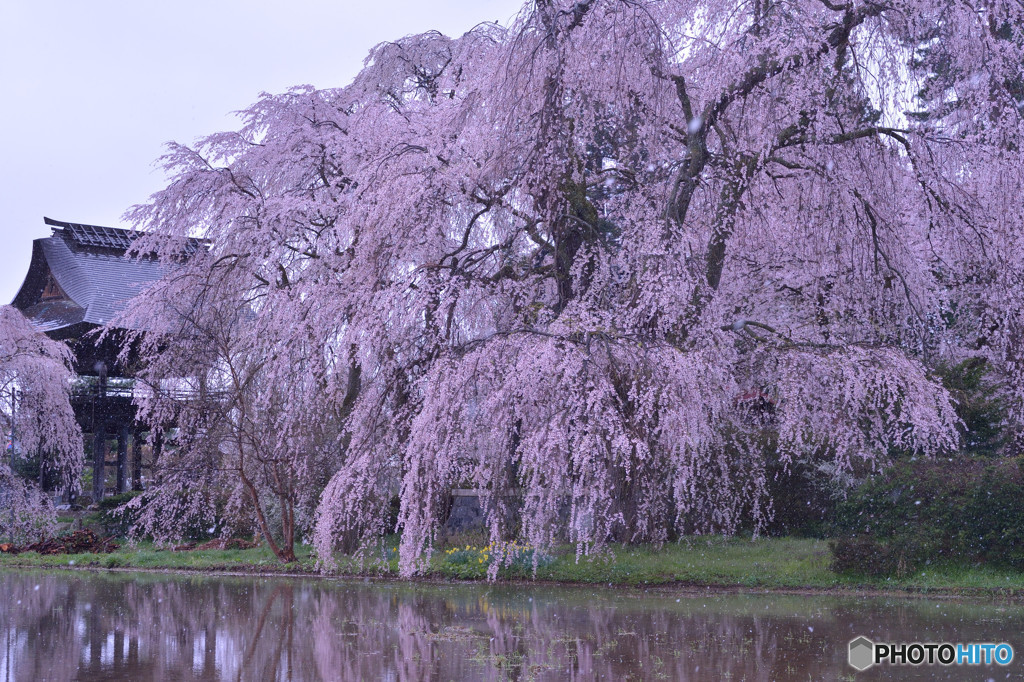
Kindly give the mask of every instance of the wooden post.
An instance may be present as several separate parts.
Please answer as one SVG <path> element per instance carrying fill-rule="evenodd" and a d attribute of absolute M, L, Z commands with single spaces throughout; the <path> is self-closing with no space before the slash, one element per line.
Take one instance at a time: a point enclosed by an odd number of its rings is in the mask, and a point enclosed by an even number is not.
<path fill-rule="evenodd" d="M 117 481 L 116 488 L 118 494 L 124 493 L 127 489 L 127 471 L 128 463 L 127 459 L 128 451 L 129 426 L 126 424 L 122 424 L 118 433 L 117 472 Z"/>
<path fill-rule="evenodd" d="M 161 430 L 156 433 L 154 438 L 151 465 L 151 477 L 158 482 L 160 478 L 159 473 L 159 461 L 162 454 L 163 446 L 163 431 Z"/>
<path fill-rule="evenodd" d="M 132 433 L 132 490 L 137 491 L 142 491 L 142 460 L 141 433 L 137 430 Z"/>
<path fill-rule="evenodd" d="M 94 445 L 93 476 L 93 503 L 97 504 L 103 499 L 105 492 L 106 436 L 105 432 L 106 408 L 107 370 L 106 365 L 103 361 L 99 361 L 93 366 L 97 373 L 97 391 L 94 399 L 93 414 Z"/>
<path fill-rule="evenodd" d="M 101 420 L 98 420 L 94 426 L 93 451 L 93 502 L 97 503 L 104 497 L 105 471 L 106 445 L 105 423 Z"/>

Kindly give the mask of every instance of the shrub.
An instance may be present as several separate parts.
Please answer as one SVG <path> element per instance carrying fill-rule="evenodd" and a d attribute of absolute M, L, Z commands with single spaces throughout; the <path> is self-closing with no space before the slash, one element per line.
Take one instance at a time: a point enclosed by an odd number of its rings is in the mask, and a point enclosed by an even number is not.
<path fill-rule="evenodd" d="M 829 567 L 833 572 L 862 574 L 874 577 L 895 576 L 901 578 L 914 571 L 922 561 L 917 548 L 903 544 L 889 544 L 880 542 L 874 538 L 862 536 L 851 538 L 842 538 L 828 542 L 833 558 Z"/>
<path fill-rule="evenodd" d="M 787 466 L 777 463 L 770 465 L 768 475 L 768 492 L 773 508 L 773 515 L 766 528 L 767 535 L 775 536 L 824 537 L 828 535 L 833 525 L 839 493 L 834 473 L 813 462 L 793 462 Z"/>
<path fill-rule="evenodd" d="M 955 402 L 957 415 L 961 421 L 959 429 L 964 453 L 981 456 L 993 456 L 998 454 L 1008 443 L 1008 433 L 1004 427 L 1007 412 L 999 384 L 994 380 L 991 365 L 984 357 L 973 357 L 953 366 L 938 366 L 937 372 L 945 388 L 949 390 Z"/>
<path fill-rule="evenodd" d="M 842 538 L 831 544 L 834 570 L 842 572 L 861 572 L 871 575 L 895 575 L 903 565 L 908 571 L 927 559 L 949 559 L 1024 568 L 1024 479 L 1018 459 L 962 458 L 951 460 L 914 460 L 901 462 L 855 489 L 837 508 L 835 531 Z"/>
<path fill-rule="evenodd" d="M 986 468 L 966 503 L 962 517 L 958 519 L 961 529 L 959 535 L 960 541 L 967 553 L 994 564 L 1003 565 L 1018 569 L 1024 569 L 1024 477 L 1021 469 L 1022 457 L 1011 460 L 1003 460 Z"/>
<path fill-rule="evenodd" d="M 117 537 L 125 537 L 137 520 L 140 511 L 135 508 L 122 508 L 130 501 L 142 493 L 137 491 L 131 491 L 103 498 L 97 505 L 96 522 L 100 525 L 105 535 Z"/>

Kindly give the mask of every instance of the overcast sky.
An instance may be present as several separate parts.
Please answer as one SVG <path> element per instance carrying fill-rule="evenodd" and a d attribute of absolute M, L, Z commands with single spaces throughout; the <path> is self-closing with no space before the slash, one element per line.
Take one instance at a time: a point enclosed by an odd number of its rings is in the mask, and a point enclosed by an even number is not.
<path fill-rule="evenodd" d="M 91 0 L 0 0 L 0 304 L 12 301 L 28 268 L 32 239 L 50 235 L 41 218 L 123 227 L 122 213 L 164 185 L 163 173 L 153 167 L 168 140 L 189 143 L 206 134 L 238 127 L 231 113 L 253 103 L 261 91 L 279 92 L 299 83 L 332 88 L 350 83 L 373 44 L 432 29 L 457 36 L 484 20 L 508 23 L 523 3 L 519 0 L 181 0 L 166 2 Z"/>

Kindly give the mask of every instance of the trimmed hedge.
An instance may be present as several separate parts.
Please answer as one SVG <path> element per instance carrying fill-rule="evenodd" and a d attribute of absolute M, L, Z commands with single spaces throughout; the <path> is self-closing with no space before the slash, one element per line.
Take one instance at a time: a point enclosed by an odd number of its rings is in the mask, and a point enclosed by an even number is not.
<path fill-rule="evenodd" d="M 836 528 L 839 538 L 831 543 L 834 571 L 882 575 L 899 575 L 916 570 L 929 561 L 945 559 L 984 563 L 1024 570 L 1024 458 L 987 459 L 964 457 L 952 460 L 914 460 L 898 463 L 853 491 L 837 509 Z"/>
<path fill-rule="evenodd" d="M 132 525 L 136 522 L 138 515 L 137 510 L 118 512 L 119 508 L 141 494 L 141 492 L 131 491 L 103 498 L 97 505 L 98 510 L 95 516 L 97 521 L 106 535 L 116 537 L 126 537 Z"/>

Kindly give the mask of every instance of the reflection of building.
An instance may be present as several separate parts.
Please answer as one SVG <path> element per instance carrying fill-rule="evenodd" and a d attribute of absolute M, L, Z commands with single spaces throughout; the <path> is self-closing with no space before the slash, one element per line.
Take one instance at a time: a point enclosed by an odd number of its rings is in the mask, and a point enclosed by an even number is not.
<path fill-rule="evenodd" d="M 130 468 L 132 489 L 141 489 L 143 464 L 141 438 L 132 401 L 133 352 L 123 362 L 118 359 L 121 338 L 117 332 L 98 342 L 95 332 L 124 308 L 128 301 L 163 274 L 163 266 L 154 259 L 129 259 L 125 254 L 137 234 L 127 230 L 63 222 L 44 218 L 45 223 L 54 228 L 52 236 L 34 240 L 32 258 L 27 275 L 12 304 L 30 320 L 36 328 L 54 339 L 67 341 L 75 354 L 78 379 L 72 393 L 72 404 L 83 431 L 92 434 L 93 498 L 97 500 L 103 496 L 108 467 L 116 471 L 115 491 L 124 492 L 127 488 Z M 116 461 L 108 462 L 107 433 L 117 436 Z M 133 457 L 128 461 L 129 440 Z"/>

